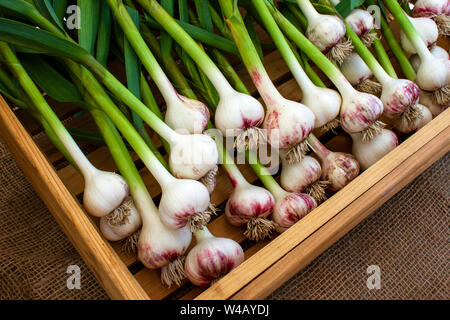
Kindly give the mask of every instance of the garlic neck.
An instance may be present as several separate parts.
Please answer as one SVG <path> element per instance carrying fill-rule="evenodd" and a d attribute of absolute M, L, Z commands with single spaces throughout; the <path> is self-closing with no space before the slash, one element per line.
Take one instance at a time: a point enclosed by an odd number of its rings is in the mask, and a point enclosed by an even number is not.
<path fill-rule="evenodd" d="M 194 235 L 197 241 L 197 243 L 210 239 L 215 238 L 211 233 L 205 225 L 203 228 L 195 232 Z"/>
<path fill-rule="evenodd" d="M 300 8 L 310 23 L 320 18 L 320 14 L 318 13 L 310 2 L 309 0 L 297 0 L 297 2 Z"/>
<path fill-rule="evenodd" d="M 326 158 L 331 152 L 331 151 L 326 148 L 319 140 L 319 139 L 312 134 L 310 134 L 307 139 L 307 141 L 310 146 L 317 155 L 322 159 Z"/>

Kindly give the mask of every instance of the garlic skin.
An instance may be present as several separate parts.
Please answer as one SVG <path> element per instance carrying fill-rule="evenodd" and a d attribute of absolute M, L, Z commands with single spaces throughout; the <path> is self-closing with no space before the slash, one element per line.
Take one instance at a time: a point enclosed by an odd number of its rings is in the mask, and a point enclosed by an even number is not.
<path fill-rule="evenodd" d="M 283 161 L 282 165 L 282 169 L 280 179 L 280 183 L 283 189 L 290 192 L 301 192 L 307 188 L 310 185 L 320 179 L 322 172 L 321 166 L 319 162 L 314 158 L 310 156 L 306 156 L 299 162 L 291 164 L 287 161 Z"/>
<path fill-rule="evenodd" d="M 225 136 L 236 136 L 250 128 L 259 126 L 263 121 L 265 112 L 261 103 L 250 95 L 244 94 L 234 90 L 230 90 L 224 98 L 221 98 L 215 113 L 215 126 Z"/>
<path fill-rule="evenodd" d="M 404 79 L 397 79 L 391 78 L 390 80 L 383 84 L 383 88 L 382 93 L 380 98 L 384 105 L 384 114 L 390 118 L 396 117 L 404 112 L 408 108 L 417 104 L 419 100 L 420 90 L 418 86 L 414 82 Z"/>
<path fill-rule="evenodd" d="M 345 20 L 350 26 L 353 31 L 359 36 L 360 36 L 371 31 L 374 27 L 374 19 L 370 13 L 365 10 L 359 9 L 354 9 L 345 19 Z"/>
<path fill-rule="evenodd" d="M 352 155 L 347 153 L 337 152 L 330 152 L 327 156 L 323 158 L 321 162 L 322 166 L 322 180 L 329 181 L 328 190 L 333 192 L 337 191 L 343 188 L 350 182 L 357 177 L 360 171 L 360 165 L 356 158 Z"/>
<path fill-rule="evenodd" d="M 310 196 L 306 194 L 302 193 L 289 193 L 285 191 L 280 195 L 276 196 L 276 200 L 275 207 L 272 217 L 273 220 L 277 225 L 276 231 L 282 233 L 317 207 L 317 202 Z"/>
<path fill-rule="evenodd" d="M 314 113 L 315 119 L 314 127 L 319 128 L 325 125 L 338 117 L 342 100 L 338 92 L 334 90 L 327 88 L 323 88 L 315 86 L 311 86 L 308 90 L 302 92 L 303 97 L 302 98 L 301 103 L 307 107 Z"/>
<path fill-rule="evenodd" d="M 216 168 L 218 161 L 218 153 L 216 144 L 210 136 L 202 134 L 198 134 L 184 135 L 178 134 L 176 139 L 170 143 L 171 147 L 169 161 L 170 170 L 175 177 L 187 179 L 198 180 L 204 176 L 210 171 Z"/>
<path fill-rule="evenodd" d="M 268 103 L 268 111 L 262 127 L 267 130 L 267 140 L 272 146 L 276 146 L 283 149 L 286 148 L 292 148 L 304 141 L 307 136 L 314 130 L 315 117 L 313 112 L 303 104 L 280 97 L 279 97 L 277 102 L 270 105 Z"/>
<path fill-rule="evenodd" d="M 171 229 L 166 227 L 161 223 L 156 223 L 144 223 L 139 236 L 138 245 L 138 258 L 147 268 L 156 269 L 160 268 L 177 259 L 183 255 L 191 242 L 192 236 L 191 232 L 186 227 L 178 229 Z"/>
<path fill-rule="evenodd" d="M 167 226 L 171 228 L 183 228 L 188 222 L 189 218 L 196 214 L 206 212 L 210 205 L 210 198 L 208 190 L 203 184 L 195 180 L 181 179 L 173 179 L 162 187 L 162 194 L 159 206 L 159 210 L 161 221 Z"/>
<path fill-rule="evenodd" d="M 345 37 L 346 30 L 345 25 L 342 20 L 335 16 L 321 14 L 317 18 L 308 20 L 308 26 L 306 31 L 306 35 L 309 40 L 320 50 L 325 53 L 327 52 Z"/>
<path fill-rule="evenodd" d="M 434 15 L 442 15 L 440 14 L 450 15 L 450 4 L 448 0 L 419 0 L 415 2 L 413 10 L 413 14 L 416 16 L 427 16 L 431 14 Z"/>
<path fill-rule="evenodd" d="M 181 95 L 177 95 L 180 99 L 174 103 L 169 103 L 167 106 L 167 110 L 165 116 L 165 122 L 173 129 L 188 134 L 201 134 L 205 129 L 210 117 L 209 110 L 205 104 L 197 100 L 190 99 Z"/>
<path fill-rule="evenodd" d="M 365 170 L 371 166 L 387 154 L 398 146 L 398 139 L 395 133 L 387 129 L 383 129 L 380 134 L 375 137 L 371 141 L 363 142 L 361 134 L 351 134 L 353 142 L 352 147 L 352 153 L 358 161 L 361 167 L 361 169 Z"/>
<path fill-rule="evenodd" d="M 430 18 L 424 17 L 413 18 L 408 16 L 409 19 L 417 31 L 427 47 L 433 44 L 437 41 L 439 34 L 438 28 L 436 23 Z M 400 40 L 402 48 L 408 53 L 413 54 L 417 53 L 417 51 L 402 30 L 400 33 Z"/>
<path fill-rule="evenodd" d="M 96 217 L 103 217 L 110 213 L 121 205 L 124 200 L 129 196 L 129 188 L 127 183 L 123 177 L 115 173 L 100 170 L 93 168 L 88 172 L 90 173 L 84 175 L 85 179 L 85 186 L 83 196 L 83 205 L 88 213 Z"/>
<path fill-rule="evenodd" d="M 448 52 L 444 49 L 436 45 L 433 45 L 429 50 L 433 56 L 439 59 L 442 59 L 447 60 L 450 58 Z M 416 73 L 420 65 L 420 57 L 416 54 L 415 54 L 410 57 L 410 61 Z"/>
<path fill-rule="evenodd" d="M 428 108 L 434 117 L 438 115 L 444 111 L 450 106 L 448 105 L 440 105 L 436 103 L 431 93 L 422 90 L 421 89 L 419 102 Z"/>
<path fill-rule="evenodd" d="M 226 218 L 229 223 L 235 226 L 241 226 L 247 223 L 249 220 L 259 218 L 267 218 L 273 211 L 275 202 L 274 198 L 270 192 L 264 188 L 252 185 L 248 183 L 240 183 L 235 187 L 226 204 L 225 211 Z"/>
<path fill-rule="evenodd" d="M 341 108 L 340 119 L 342 128 L 349 133 L 355 133 L 363 131 L 369 128 L 372 124 L 376 122 L 383 112 L 384 107 L 382 101 L 373 95 L 353 90 L 351 93 L 343 94 L 343 102 Z"/>
<path fill-rule="evenodd" d="M 132 203 L 126 219 L 123 224 L 114 225 L 109 222 L 106 216 L 103 216 L 100 220 L 100 230 L 103 235 L 107 240 L 112 241 L 119 241 L 124 239 L 132 234 L 139 229 L 142 224 L 142 221 L 140 215 L 135 206 L 134 203 Z"/>
<path fill-rule="evenodd" d="M 194 285 L 201 286 L 207 286 L 221 278 L 244 261 L 244 253 L 242 247 L 236 242 L 230 239 L 215 237 L 206 228 L 196 232 L 195 236 L 197 240 L 197 244 L 190 250 L 186 258 L 184 267 L 186 276 Z"/>
<path fill-rule="evenodd" d="M 373 75 L 372 71 L 368 67 L 362 59 L 358 54 L 354 52 L 345 59 L 341 65 L 340 68 L 346 79 L 354 86 L 359 84 L 365 80 L 370 79 Z"/>
<path fill-rule="evenodd" d="M 420 104 L 417 104 L 416 107 L 419 112 L 420 112 L 421 116 L 415 119 L 415 121 L 411 123 L 407 121 L 408 120 L 402 118 L 397 121 L 395 125 L 395 127 L 399 132 L 404 133 L 408 133 L 419 130 L 421 128 L 425 125 L 432 120 L 432 114 L 430 110 L 424 106 Z"/>
<path fill-rule="evenodd" d="M 416 82 L 421 89 L 428 91 L 434 91 L 443 87 L 450 84 L 450 60 L 439 59 L 430 54 L 422 60 L 417 72 Z"/>

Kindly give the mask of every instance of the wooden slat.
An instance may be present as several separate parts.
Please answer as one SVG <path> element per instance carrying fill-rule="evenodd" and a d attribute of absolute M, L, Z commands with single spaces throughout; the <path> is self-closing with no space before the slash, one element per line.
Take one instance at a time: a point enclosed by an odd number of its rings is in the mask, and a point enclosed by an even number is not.
<path fill-rule="evenodd" d="M 207 290 L 197 297 L 197 299 L 228 299 L 278 260 L 317 230 L 382 179 L 403 162 L 448 127 L 450 120 L 450 110 L 448 109 L 400 145 L 381 160 L 364 172 L 344 188 L 282 234 L 261 250 Z"/>
<path fill-rule="evenodd" d="M 57 220 L 61 227 L 111 298 L 120 299 L 148 299 L 148 295 L 146 294 L 109 244 L 103 240 L 98 231 L 90 221 L 77 202 L 71 195 L 45 157 L 35 144 L 30 136 L 21 124 L 5 101 L 0 96 L 0 132 L 8 148 L 36 191 Z"/>
<path fill-rule="evenodd" d="M 343 210 L 337 215 L 272 266 L 232 297 L 232 299 L 262 299 L 266 297 L 288 280 L 312 261 L 389 199 L 450 150 L 449 138 L 450 134 L 450 128 L 448 127 L 402 163 L 360 197 Z"/>

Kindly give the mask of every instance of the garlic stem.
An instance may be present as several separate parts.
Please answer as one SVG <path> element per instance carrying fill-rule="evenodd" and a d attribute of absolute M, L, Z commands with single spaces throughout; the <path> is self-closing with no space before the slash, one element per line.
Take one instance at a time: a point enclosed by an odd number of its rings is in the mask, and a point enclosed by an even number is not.
<path fill-rule="evenodd" d="M 308 21 L 311 21 L 320 18 L 320 15 L 316 10 L 309 0 L 297 0 L 297 2 L 300 8 L 306 17 Z"/>
<path fill-rule="evenodd" d="M 90 162 L 73 139 L 67 130 L 50 107 L 33 81 L 27 73 L 8 44 L 0 40 L 0 51 L 5 59 L 8 66 L 13 73 L 17 78 L 21 86 L 42 116 L 55 133 L 70 155 L 86 179 L 94 176 L 97 170 Z"/>
<path fill-rule="evenodd" d="M 269 11 L 263 0 L 251 0 L 254 6 L 258 12 L 266 27 L 268 31 L 287 64 L 294 77 L 300 86 L 304 95 L 307 92 L 316 88 L 314 84 L 307 75 L 301 66 L 299 62 L 288 43 Z"/>
<path fill-rule="evenodd" d="M 416 49 L 418 54 L 422 61 L 432 56 L 416 29 L 414 27 L 412 23 L 402 9 L 399 4 L 395 1 L 388 1 L 384 0 L 386 5 L 402 28 L 402 30 L 406 35 Z"/>
<path fill-rule="evenodd" d="M 379 82 L 383 85 L 392 79 L 378 62 L 375 58 L 370 51 L 359 38 L 356 34 L 346 22 L 346 25 L 347 35 L 351 40 L 358 54 L 372 71 Z"/>
<path fill-rule="evenodd" d="M 198 45 L 186 32 L 182 27 L 177 24 L 174 20 L 160 5 L 156 0 L 137 0 L 140 4 L 164 29 L 197 63 L 198 65 L 208 78 L 213 84 L 221 98 L 225 98 L 234 91 L 234 90 L 226 79 L 214 63 Z"/>
<path fill-rule="evenodd" d="M 319 140 L 314 134 L 310 134 L 307 139 L 308 142 L 310 146 L 313 150 L 321 159 L 324 159 L 332 152 L 326 148 Z"/>

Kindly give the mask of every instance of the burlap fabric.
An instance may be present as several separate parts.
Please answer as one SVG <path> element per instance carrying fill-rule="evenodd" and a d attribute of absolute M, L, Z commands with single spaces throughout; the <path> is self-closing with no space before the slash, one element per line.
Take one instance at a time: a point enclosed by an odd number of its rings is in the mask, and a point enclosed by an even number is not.
<path fill-rule="evenodd" d="M 271 295 L 269 299 L 390 299 L 445 299 L 449 299 L 448 282 L 449 277 L 448 260 L 449 221 L 448 198 L 449 155 L 435 164 L 356 228 L 283 286 Z M 23 175 L 4 145 L 0 143 L 0 299 L 107 299 L 106 295 Z M 381 290 L 370 290 L 366 287 L 367 265 L 378 265 L 381 270 Z M 68 265 L 78 265 L 81 269 L 81 289 L 68 290 L 66 282 L 70 274 L 66 274 Z"/>

